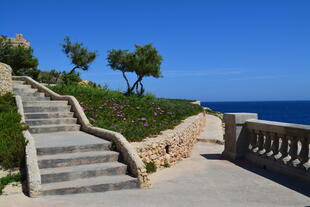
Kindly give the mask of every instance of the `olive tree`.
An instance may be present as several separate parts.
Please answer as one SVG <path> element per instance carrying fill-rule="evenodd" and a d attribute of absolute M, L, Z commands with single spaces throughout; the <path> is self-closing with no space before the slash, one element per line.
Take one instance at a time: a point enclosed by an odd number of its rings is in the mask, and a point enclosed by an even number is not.
<path fill-rule="evenodd" d="M 135 45 L 135 49 L 132 53 L 127 50 L 115 50 L 115 49 L 108 51 L 108 55 L 107 60 L 108 60 L 108 64 L 113 70 L 117 70 L 121 71 L 124 79 L 125 79 L 127 86 L 127 94 L 133 94 L 135 90 L 137 95 L 143 95 L 144 91 L 144 86 L 142 82 L 143 78 L 149 76 L 153 77 L 158 78 L 162 77 L 160 69 L 160 66 L 162 62 L 162 57 L 158 53 L 157 49 L 152 46 L 152 44 L 148 44 L 143 46 Z M 131 86 L 126 75 L 127 72 L 133 72 L 137 75 L 137 80 Z"/>
<path fill-rule="evenodd" d="M 83 70 L 86 71 L 88 70 L 91 63 L 95 60 L 97 56 L 97 52 L 93 51 L 88 51 L 85 47 L 84 49 L 83 43 L 77 43 L 79 42 L 73 43 L 71 42 L 70 37 L 66 36 L 64 40 L 64 44 L 61 44 L 63 52 L 64 52 L 71 61 L 71 62 L 74 66 L 70 72 L 70 73 L 74 73 L 77 68 L 78 70 L 78 68 Z"/>

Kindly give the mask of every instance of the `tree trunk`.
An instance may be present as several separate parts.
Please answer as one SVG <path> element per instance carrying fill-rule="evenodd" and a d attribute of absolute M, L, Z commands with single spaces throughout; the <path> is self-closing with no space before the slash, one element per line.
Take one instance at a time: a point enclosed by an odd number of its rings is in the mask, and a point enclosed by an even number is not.
<path fill-rule="evenodd" d="M 131 86 L 130 92 L 134 91 L 135 87 L 136 89 L 138 84 L 142 79 L 144 77 L 139 76 L 137 80 L 132 87 Z"/>
<path fill-rule="evenodd" d="M 130 84 L 128 79 L 125 74 L 126 73 L 122 71 L 122 74 L 126 82 L 127 86 L 127 93 L 130 93 Z"/>
<path fill-rule="evenodd" d="M 74 73 L 74 71 L 79 67 L 75 66 L 70 72 L 70 74 Z"/>

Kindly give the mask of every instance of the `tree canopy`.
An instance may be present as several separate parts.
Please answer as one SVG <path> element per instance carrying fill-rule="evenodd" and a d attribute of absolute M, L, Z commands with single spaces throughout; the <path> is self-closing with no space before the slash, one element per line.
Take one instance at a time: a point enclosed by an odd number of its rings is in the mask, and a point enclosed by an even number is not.
<path fill-rule="evenodd" d="M 0 39 L 0 62 L 6 63 L 7 64 L 11 66 L 14 75 L 27 75 L 32 77 L 36 79 L 39 73 L 39 70 L 37 68 L 38 64 L 38 60 L 37 58 L 33 56 L 33 49 L 31 48 L 27 48 L 23 46 L 13 46 L 7 38 L 2 36 Z"/>
<path fill-rule="evenodd" d="M 90 64 L 95 60 L 97 56 L 97 52 L 93 51 L 88 51 L 85 47 L 84 49 L 83 43 L 75 42 L 77 43 L 72 43 L 70 39 L 70 37 L 66 36 L 64 40 L 64 44 L 61 44 L 63 52 L 67 55 L 68 58 L 70 58 L 71 62 L 74 66 L 70 72 L 71 73 L 75 72 L 75 70 L 79 68 L 85 71 L 89 69 Z"/>
<path fill-rule="evenodd" d="M 124 79 L 125 79 L 127 86 L 127 94 L 132 94 L 135 90 L 138 95 L 143 95 L 144 91 L 144 87 L 142 83 L 143 78 L 149 76 L 153 77 L 158 78 L 162 77 L 161 73 L 160 66 L 162 62 L 162 57 L 158 53 L 157 49 L 152 46 L 152 44 L 148 44 L 143 46 L 139 45 L 135 45 L 135 49 L 132 53 L 127 50 L 119 50 L 113 49 L 108 51 L 108 55 L 107 60 L 108 60 L 108 64 L 113 70 L 117 70 L 121 71 Z M 133 72 L 137 75 L 137 79 L 132 86 L 130 84 L 126 75 L 127 72 Z"/>

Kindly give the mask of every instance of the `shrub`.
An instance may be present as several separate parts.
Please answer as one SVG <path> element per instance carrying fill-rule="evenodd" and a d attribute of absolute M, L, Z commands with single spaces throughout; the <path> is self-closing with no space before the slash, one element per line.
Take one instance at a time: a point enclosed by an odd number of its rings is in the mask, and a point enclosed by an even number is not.
<path fill-rule="evenodd" d="M 62 80 L 65 85 L 73 85 L 77 84 L 81 81 L 80 74 L 78 73 L 73 73 L 75 72 L 69 73 L 68 73 L 64 71 L 63 70 L 61 77 Z"/>
<path fill-rule="evenodd" d="M 56 84 L 61 78 L 61 72 L 59 72 L 55 70 L 50 70 L 52 71 L 41 71 L 38 77 L 38 81 L 42 83 L 52 84 Z"/>
<path fill-rule="evenodd" d="M 21 182 L 22 178 L 22 177 L 21 173 L 18 173 L 14 174 L 10 174 L 4 177 L 0 178 L 0 194 L 1 196 L 2 192 L 6 185 L 7 185 L 14 182 Z"/>
<path fill-rule="evenodd" d="M 0 165 L 5 168 L 11 168 L 18 167 L 22 166 L 24 159 L 24 152 L 26 143 L 24 138 L 22 132 L 26 127 L 20 123 L 21 117 L 17 110 L 14 99 L 12 94 L 7 94 L 0 97 Z"/>
<path fill-rule="evenodd" d="M 153 163 L 155 162 L 149 162 L 145 164 L 147 173 L 151 173 L 156 172 L 157 169 L 155 164 Z"/>

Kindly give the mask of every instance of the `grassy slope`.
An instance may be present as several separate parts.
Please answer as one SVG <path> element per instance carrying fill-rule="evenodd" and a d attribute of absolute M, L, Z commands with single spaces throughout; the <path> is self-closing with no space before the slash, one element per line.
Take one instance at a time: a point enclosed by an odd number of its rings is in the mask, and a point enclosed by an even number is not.
<path fill-rule="evenodd" d="M 122 133 L 129 141 L 140 141 L 147 136 L 159 134 L 163 130 L 172 128 L 177 125 L 183 120 L 188 117 L 202 112 L 203 110 L 200 106 L 191 104 L 187 101 L 172 100 L 164 99 L 158 99 L 151 96 L 140 97 L 134 96 L 124 96 L 121 92 L 106 90 L 108 89 L 98 89 L 90 87 L 72 86 L 57 85 L 49 88 L 60 94 L 75 96 L 78 100 L 83 108 L 85 113 L 93 125 Z"/>
<path fill-rule="evenodd" d="M 15 100 L 12 94 L 7 94 L 3 96 L 0 96 L 0 166 L 6 168 L 10 168 L 21 167 L 24 159 L 25 140 L 21 131 L 26 127 L 20 124 L 21 117 L 19 113 L 17 112 L 17 108 L 15 104 Z"/>

